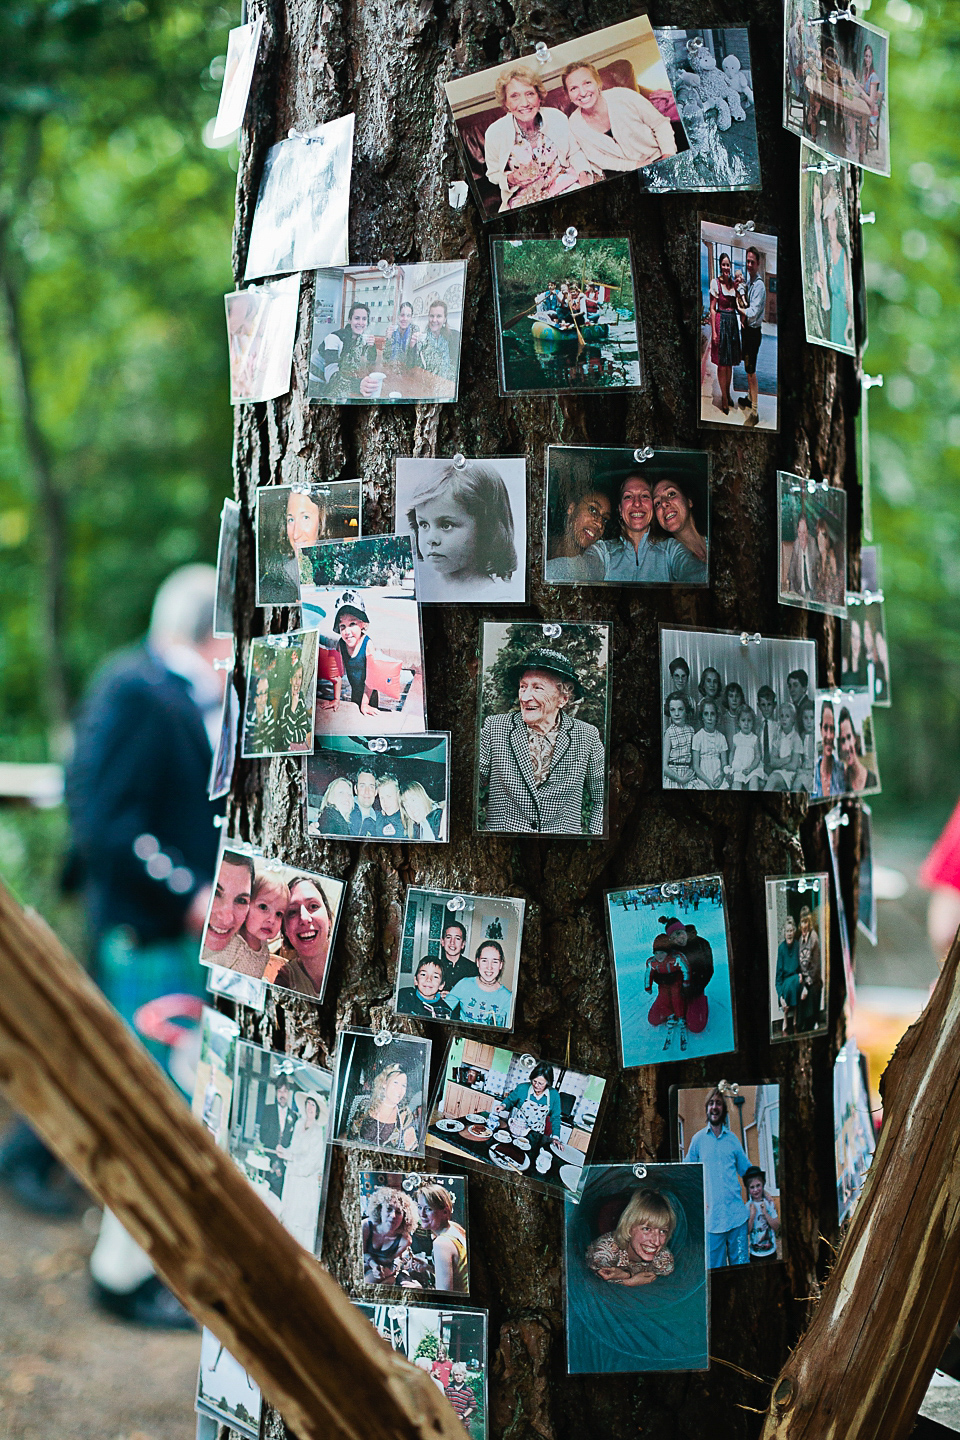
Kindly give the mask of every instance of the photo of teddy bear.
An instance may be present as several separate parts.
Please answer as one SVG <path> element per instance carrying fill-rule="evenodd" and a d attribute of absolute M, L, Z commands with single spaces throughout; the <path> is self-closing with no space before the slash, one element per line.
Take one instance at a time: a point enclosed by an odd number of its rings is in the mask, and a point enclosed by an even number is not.
<path fill-rule="evenodd" d="M 686 29 L 672 27 L 655 30 L 690 148 L 664 161 L 640 177 L 645 190 L 659 192 L 760 190 L 760 173 L 749 46 L 746 28 Z"/>

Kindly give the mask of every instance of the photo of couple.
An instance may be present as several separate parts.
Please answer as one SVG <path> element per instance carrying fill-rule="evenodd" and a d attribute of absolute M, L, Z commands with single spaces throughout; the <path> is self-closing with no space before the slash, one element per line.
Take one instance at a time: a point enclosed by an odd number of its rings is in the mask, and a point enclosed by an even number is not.
<path fill-rule="evenodd" d="M 772 234 L 701 220 L 700 259 L 701 333 L 700 360 L 700 425 L 732 425 L 778 431 L 777 237 Z"/>
<path fill-rule="evenodd" d="M 523 900 L 411 888 L 407 891 L 394 1001 L 395 1011 L 441 1022 L 512 1029 L 525 904 Z"/>
<path fill-rule="evenodd" d="M 250 642 L 246 682 L 247 699 L 241 752 L 244 758 L 259 758 L 309 752 L 313 750 L 318 650 L 317 634 L 305 631 L 254 637 Z"/>
<path fill-rule="evenodd" d="M 890 175 L 890 148 L 888 92 L 888 34 L 874 26 L 835 11 L 828 22 L 816 0 L 787 0 L 784 10 L 784 83 L 783 126 L 807 141 L 822 154 L 884 176 Z"/>
<path fill-rule="evenodd" d="M 847 495 L 842 488 L 810 480 L 778 470 L 780 529 L 779 602 L 846 618 L 847 612 Z"/>
<path fill-rule="evenodd" d="M 431 732 L 415 736 L 319 736 L 314 753 L 307 759 L 307 834 L 317 838 L 374 840 L 381 842 L 437 843 L 448 840 L 449 808 L 449 735 L 445 732 Z"/>
<path fill-rule="evenodd" d="M 823 872 L 792 878 L 766 878 L 766 900 L 770 997 L 771 1041 L 821 1033 L 826 1030 L 829 983 L 829 889 L 827 873 Z"/>
<path fill-rule="evenodd" d="M 469 1267 L 467 1221 L 467 1177 L 406 1172 L 361 1172 L 359 1206 L 360 1254 L 364 1287 L 395 1286 L 410 1290 L 444 1292 L 461 1295 L 469 1294 Z"/>
<path fill-rule="evenodd" d="M 256 570 L 257 579 L 256 602 L 258 606 L 299 604 L 302 573 L 301 558 L 305 549 L 327 541 L 358 539 L 362 528 L 362 481 L 352 480 L 311 482 L 257 487 L 255 503 Z"/>
<path fill-rule="evenodd" d="M 881 788 L 876 754 L 871 699 L 865 691 L 817 691 L 816 701 L 818 741 L 812 799 L 822 799 L 879 793 Z"/>

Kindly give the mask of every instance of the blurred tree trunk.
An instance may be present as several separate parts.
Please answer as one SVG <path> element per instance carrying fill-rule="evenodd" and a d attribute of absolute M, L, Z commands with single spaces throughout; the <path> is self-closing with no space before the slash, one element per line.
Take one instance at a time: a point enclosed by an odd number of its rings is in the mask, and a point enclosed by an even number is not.
<path fill-rule="evenodd" d="M 379 1022 L 388 1012 L 405 887 L 414 883 L 526 897 L 527 911 L 514 1045 L 556 1059 L 613 1080 L 595 1159 L 670 1158 L 668 1090 L 671 1084 L 780 1079 L 785 1264 L 713 1275 L 711 1352 L 721 1363 L 702 1376 L 566 1377 L 561 1292 L 561 1204 L 522 1185 L 481 1177 L 471 1187 L 472 1303 L 490 1308 L 491 1435 L 566 1440 L 592 1433 L 609 1437 L 755 1436 L 771 1382 L 803 1327 L 836 1227 L 831 1065 L 839 1036 L 769 1047 L 763 876 L 830 867 L 821 808 L 808 814 L 803 798 L 663 793 L 660 788 L 659 622 L 817 638 L 823 683 L 834 683 L 835 623 L 777 605 L 776 468 L 831 478 L 848 489 L 850 535 L 858 537 L 861 513 L 853 448 L 857 381 L 851 360 L 804 344 L 798 237 L 798 141 L 781 129 L 782 6 L 767 0 L 751 7 L 751 38 L 764 188 L 762 194 L 642 198 L 632 176 L 485 228 L 472 202 L 458 214 L 447 205 L 447 185 L 462 176 L 442 98 L 442 80 L 628 18 L 633 8 L 541 0 L 519 6 L 326 0 L 321 10 L 303 0 L 251 0 L 267 20 L 241 150 L 234 263 L 240 277 L 266 148 L 289 133 L 357 110 L 349 253 L 355 262 L 468 258 L 460 402 L 453 407 L 310 409 L 304 398 L 312 286 L 306 275 L 291 396 L 237 411 L 236 476 L 243 512 L 236 613 L 241 664 L 251 634 L 288 627 L 289 613 L 254 610 L 252 508 L 255 486 L 310 478 L 365 477 L 369 529 L 392 530 L 394 458 L 399 455 L 526 454 L 529 474 L 528 605 L 511 611 L 466 607 L 424 611 L 430 725 L 453 732 L 452 843 L 436 848 L 307 843 L 304 832 L 303 783 L 296 761 L 238 762 L 233 799 L 234 831 L 284 858 L 349 879 L 348 899 L 324 1007 L 270 1000 L 263 1022 L 246 1013 L 245 1029 L 268 1045 L 323 1062 L 333 1057 L 337 1027 Z M 478 837 L 471 833 L 478 621 L 495 616 L 612 622 L 611 838 L 605 842 Z M 714 462 L 713 577 L 709 593 L 548 590 L 542 583 L 543 451 L 548 442 L 709 448 Z M 643 391 L 575 398 L 499 399 L 495 366 L 488 233 L 560 234 L 571 223 L 583 234 L 631 236 L 648 383 Z M 601 893 L 607 888 L 720 871 L 725 875 L 732 933 L 739 1046 L 738 1055 L 619 1073 Z M 699 212 L 778 231 L 781 434 L 699 431 Z M 359 1278 L 352 1216 L 365 1157 L 336 1152 L 323 1259 L 348 1290 Z M 742 23 L 742 11 L 706 4 L 652 13 L 653 24 Z M 831 1015 L 841 1011 L 842 971 L 835 932 Z M 451 1031 L 433 1027 L 436 1062 Z"/>

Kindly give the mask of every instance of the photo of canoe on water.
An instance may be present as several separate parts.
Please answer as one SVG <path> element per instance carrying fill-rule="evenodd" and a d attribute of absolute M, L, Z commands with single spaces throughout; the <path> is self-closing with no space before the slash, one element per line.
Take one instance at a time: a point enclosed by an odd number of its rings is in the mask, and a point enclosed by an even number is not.
<path fill-rule="evenodd" d="M 569 250 L 560 238 L 508 239 L 494 236 L 491 241 L 495 289 L 500 391 L 504 395 L 613 388 L 639 388 L 642 384 L 642 368 L 630 243 L 626 238 L 579 238 Z"/>

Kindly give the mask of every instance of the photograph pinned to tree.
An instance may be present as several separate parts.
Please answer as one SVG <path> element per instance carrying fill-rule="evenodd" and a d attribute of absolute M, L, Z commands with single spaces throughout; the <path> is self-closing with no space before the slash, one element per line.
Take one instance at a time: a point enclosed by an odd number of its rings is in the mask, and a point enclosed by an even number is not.
<path fill-rule="evenodd" d="M 526 459 L 502 456 L 472 459 L 458 456 L 448 460 L 424 457 L 396 459 L 396 533 L 412 535 L 418 599 L 422 603 L 524 603 L 526 592 Z"/>
<path fill-rule="evenodd" d="M 610 707 L 609 658 L 609 626 L 598 624 L 483 621 L 481 625 L 481 650 L 475 783 L 476 828 L 480 831 L 604 836 L 607 828 L 606 791 Z"/>
<path fill-rule="evenodd" d="M 779 430 L 778 375 L 777 236 L 761 232 L 750 222 L 736 226 L 700 218 L 700 426 L 739 426 L 773 432 Z"/>
<path fill-rule="evenodd" d="M 641 184 L 648 193 L 667 193 L 760 190 L 761 180 L 751 59 L 747 27 L 697 28 L 655 28 L 655 34 L 676 100 L 679 116 L 689 141 L 689 149 L 641 174 Z"/>
<path fill-rule="evenodd" d="M 862 691 L 823 690 L 816 693 L 816 760 L 812 799 L 824 799 L 880 793 L 881 787 L 875 744 L 875 736 L 870 695 Z"/>
<path fill-rule="evenodd" d="M 736 1048 L 731 955 L 723 882 L 719 874 L 605 892 L 607 924 L 611 955 L 621 1064 L 624 1069 L 731 1052 Z"/>
<path fill-rule="evenodd" d="M 500 395 L 579 392 L 615 388 L 640 388 L 643 383 L 642 356 L 630 243 L 626 238 L 577 238 L 570 248 L 559 238 L 491 239 Z"/>
<path fill-rule="evenodd" d="M 765 881 L 770 1007 L 770 1040 L 775 1041 L 824 1034 L 827 1028 L 827 1001 L 829 993 L 829 877 L 825 871 L 794 877 L 767 877 Z"/>
<path fill-rule="evenodd" d="M 319 126 L 307 134 L 283 140 L 267 150 L 250 236 L 244 282 L 263 277 L 348 263 L 348 219 L 355 115 L 349 114 Z"/>
<path fill-rule="evenodd" d="M 339 1031 L 336 1059 L 334 1117 L 330 1140 L 346 1147 L 423 1156 L 428 1105 L 428 1090 L 431 1041 L 384 1030 L 375 1034 L 372 1030 L 358 1028 Z"/>
<path fill-rule="evenodd" d="M 596 1130 L 606 1082 L 602 1077 L 581 1073 L 556 1062 L 539 1061 L 532 1055 L 459 1036 L 451 1040 L 446 1053 L 442 1075 L 432 1105 L 426 1141 L 428 1150 L 487 1171 L 519 1178 L 554 1191 L 578 1194 Z"/>
<path fill-rule="evenodd" d="M 784 9 L 784 79 L 783 126 L 825 155 L 887 177 L 890 173 L 888 33 L 864 21 L 847 18 L 827 20 L 817 0 L 787 0 Z"/>
<path fill-rule="evenodd" d="M 219 1147 L 226 1150 L 233 1090 L 236 1044 L 239 1034 L 239 1026 L 235 1020 L 205 1005 L 201 1014 L 199 1058 L 197 1062 L 191 1109 L 194 1116 L 199 1119 Z"/>
<path fill-rule="evenodd" d="M 707 1270 L 704 1219 L 704 1179 L 702 1166 L 663 1163 L 636 1164 L 588 1165 L 579 1199 L 567 1194 L 564 1199 L 564 1278 L 568 1374 L 586 1374 L 705 1370 L 709 1367 Z"/>
<path fill-rule="evenodd" d="M 835 1059 L 833 1075 L 835 1156 L 837 1188 L 838 1222 L 842 1226 L 852 1213 L 862 1191 L 876 1148 L 876 1135 L 871 1112 L 866 1062 L 852 1037 L 840 1049 Z"/>
<path fill-rule="evenodd" d="M 217 584 L 214 613 L 213 634 L 215 638 L 234 638 L 234 601 L 235 597 L 240 516 L 240 503 L 226 497 L 223 502 L 217 552 Z"/>
<path fill-rule="evenodd" d="M 364 1287 L 394 1286 L 415 1291 L 440 1292 L 465 1296 L 469 1293 L 469 1265 L 467 1177 L 409 1171 L 405 1172 L 360 1172 L 358 1206 L 358 1246 Z"/>
<path fill-rule="evenodd" d="M 232 404 L 267 401 L 287 394 L 291 387 L 292 361 L 299 305 L 300 275 L 296 274 L 259 285 L 252 285 L 224 296 L 226 315 L 230 376 L 230 399 Z"/>
<path fill-rule="evenodd" d="M 457 400 L 466 272 L 466 261 L 458 261 L 324 268 L 316 271 L 307 399 L 322 404 L 383 404 L 451 402 Z"/>
<path fill-rule="evenodd" d="M 393 1006 L 397 1012 L 444 1023 L 513 1029 L 525 900 L 409 887 L 406 896 Z M 373 814 L 369 821 L 373 828 L 377 820 Z"/>
<path fill-rule="evenodd" d="M 846 690 L 862 691 L 871 697 L 874 708 L 891 706 L 889 654 L 885 630 L 885 606 L 883 592 L 865 590 L 861 592 L 849 592 L 847 596 L 847 616 L 842 622 L 840 635 L 842 688 Z"/>
<path fill-rule="evenodd" d="M 357 539 L 362 531 L 362 481 L 357 478 L 338 481 L 323 481 L 260 487 L 256 489 L 255 514 L 257 605 L 295 605 L 300 603 L 300 587 L 303 571 L 301 556 L 305 549 L 325 542 Z"/>
<path fill-rule="evenodd" d="M 258 1386 L 210 1330 L 203 1328 L 195 1408 L 199 1414 L 209 1416 L 252 1440 L 259 1440 L 262 1411 L 262 1395 Z"/>
<path fill-rule="evenodd" d="M 630 172 L 655 173 L 664 159 L 686 149 L 688 142 L 649 18 L 643 14 L 624 22 L 458 79 L 444 83 L 468 180 L 485 221 L 498 214 L 546 201 Z"/>
<path fill-rule="evenodd" d="M 553 585 L 663 585 L 706 586 L 708 582 L 710 479 L 710 457 L 706 452 L 658 449 L 651 453 L 632 447 L 552 446 L 547 447 L 547 479 L 545 509 L 544 580 Z"/>
<path fill-rule="evenodd" d="M 835 169 L 825 165 L 821 155 L 802 140 L 800 159 L 800 223 L 801 269 L 807 342 L 855 356 L 853 265 L 851 226 L 855 197 L 852 173 L 849 166 L 841 164 Z"/>
<path fill-rule="evenodd" d="M 444 843 L 449 839 L 450 741 L 449 732 L 428 732 L 421 735 L 362 736 L 318 735 L 314 752 L 307 759 L 307 828 L 310 839 L 375 839 L 381 842 Z M 376 818 L 376 835 L 365 822 L 369 810 Z"/>
<path fill-rule="evenodd" d="M 220 98 L 211 138 L 215 140 L 229 136 L 241 128 L 256 62 L 263 21 L 262 15 L 255 21 L 230 30 Z"/>
<path fill-rule="evenodd" d="M 487 1440 L 488 1313 L 482 1310 L 448 1309 L 353 1301 L 390 1347 L 429 1375 L 451 1404 L 470 1440 Z"/>
<path fill-rule="evenodd" d="M 778 597 L 779 603 L 842 617 L 847 615 L 847 495 L 842 488 L 811 480 L 778 470 L 780 548 Z"/>
<path fill-rule="evenodd" d="M 301 630 L 257 637 L 250 640 L 246 682 L 247 699 L 242 742 L 242 757 L 253 758 L 309 753 L 314 744 L 314 711 L 317 683 L 318 637 L 314 631 Z"/>
<path fill-rule="evenodd" d="M 865 800 L 860 807 L 860 853 L 858 899 L 857 928 L 874 947 L 878 944 L 877 921 L 877 898 L 874 876 L 872 809 Z"/>
<path fill-rule="evenodd" d="M 229 793 L 232 783 L 240 714 L 240 705 L 233 671 L 228 676 L 224 692 L 220 727 L 216 751 L 213 758 L 208 786 L 208 798 L 212 801 L 222 798 Z"/>
<path fill-rule="evenodd" d="M 664 789 L 812 792 L 814 784 L 814 754 L 816 646 L 814 641 L 778 639 L 753 634 L 660 627 L 662 715 L 664 724 L 662 773 Z"/>

